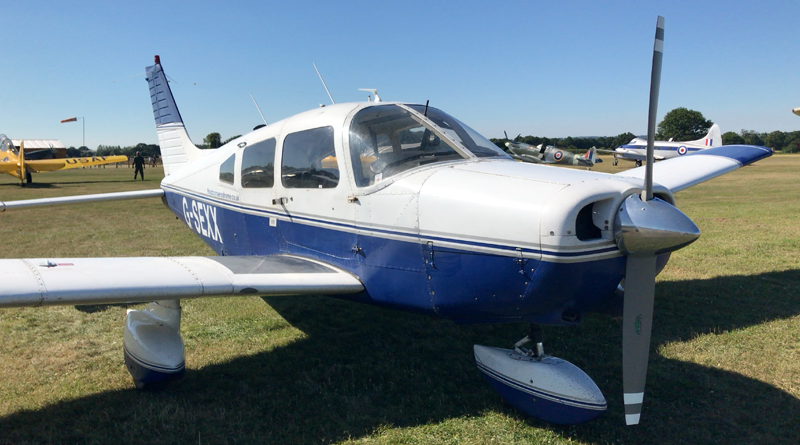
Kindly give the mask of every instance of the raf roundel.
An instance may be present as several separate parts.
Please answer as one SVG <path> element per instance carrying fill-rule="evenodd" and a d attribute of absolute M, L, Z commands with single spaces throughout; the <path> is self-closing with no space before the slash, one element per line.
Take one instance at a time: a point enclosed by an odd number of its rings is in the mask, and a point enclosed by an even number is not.
<path fill-rule="evenodd" d="M 563 158 L 563 152 L 561 151 L 556 151 L 554 154 L 554 156 L 555 160 L 559 161 L 560 160 Z"/>
<path fill-rule="evenodd" d="M 678 149 L 678 154 L 681 155 L 685 155 L 687 152 L 688 151 L 686 147 L 684 146 L 680 146 Z"/>

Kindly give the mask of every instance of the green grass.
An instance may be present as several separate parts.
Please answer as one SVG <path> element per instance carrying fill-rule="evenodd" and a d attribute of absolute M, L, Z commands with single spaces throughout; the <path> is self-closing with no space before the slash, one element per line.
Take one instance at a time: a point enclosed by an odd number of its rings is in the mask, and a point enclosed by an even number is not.
<path fill-rule="evenodd" d="M 679 206 L 701 227 L 701 240 L 675 254 L 658 281 L 653 341 L 642 425 L 625 428 L 622 411 L 620 321 L 601 316 L 588 316 L 580 328 L 546 328 L 546 350 L 578 365 L 595 380 L 609 401 L 609 413 L 592 423 L 573 427 L 554 426 L 526 417 L 502 402 L 484 381 L 474 364 L 471 347 L 475 343 L 507 347 L 526 333 L 525 325 L 457 326 L 447 321 L 320 297 L 227 298 L 184 301 L 182 331 L 187 353 L 187 377 L 158 391 L 136 391 L 123 364 L 121 341 L 125 306 L 0 310 L 0 443 L 477 443 L 792 443 L 800 443 L 800 216 L 796 187 L 800 165 L 800 156 L 776 156 L 676 195 Z M 206 255 L 212 252 L 156 199 L 20 211 L 0 215 L 3 257 L 77 256 Z M 36 187 L 20 189 L 11 177 L 0 177 L 0 201 L 152 188 L 158 187 L 157 169 L 147 169 L 148 181 L 131 182 L 132 170 L 107 168 L 33 175 Z M 608 157 L 598 170 L 618 171 L 631 165 L 612 167 Z"/>

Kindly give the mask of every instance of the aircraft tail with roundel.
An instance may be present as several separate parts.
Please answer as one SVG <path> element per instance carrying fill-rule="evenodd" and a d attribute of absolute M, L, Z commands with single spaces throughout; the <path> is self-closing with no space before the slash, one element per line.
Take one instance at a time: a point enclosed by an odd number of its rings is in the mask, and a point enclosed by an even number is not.
<path fill-rule="evenodd" d="M 700 139 L 693 141 L 689 142 L 705 146 L 709 148 L 722 146 L 721 130 L 718 124 L 713 124 L 706 136 Z"/>
<path fill-rule="evenodd" d="M 146 76 L 149 87 L 165 176 L 175 173 L 185 166 L 195 161 L 203 156 L 205 151 L 198 148 L 191 140 L 186 130 L 166 77 L 160 62 L 160 57 L 156 54 L 154 66 L 146 67 Z"/>

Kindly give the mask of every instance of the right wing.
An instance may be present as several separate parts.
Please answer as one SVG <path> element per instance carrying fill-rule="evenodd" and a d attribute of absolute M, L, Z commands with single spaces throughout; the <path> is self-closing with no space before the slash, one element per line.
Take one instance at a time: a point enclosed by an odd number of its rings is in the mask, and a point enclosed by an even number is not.
<path fill-rule="evenodd" d="M 774 151 L 765 147 L 742 145 L 727 145 L 699 151 L 653 164 L 653 180 L 659 184 L 664 186 L 674 193 L 714 178 L 772 155 Z M 646 166 L 636 168 L 618 173 L 616 175 L 644 179 Z"/>
<path fill-rule="evenodd" d="M 365 289 L 359 279 L 348 272 L 323 262 L 290 255 L 267 256 L 173 257 L 32 259 L 0 259 L 0 307 L 28 307 L 62 305 L 127 303 L 205 297 L 258 295 L 355 294 Z"/>

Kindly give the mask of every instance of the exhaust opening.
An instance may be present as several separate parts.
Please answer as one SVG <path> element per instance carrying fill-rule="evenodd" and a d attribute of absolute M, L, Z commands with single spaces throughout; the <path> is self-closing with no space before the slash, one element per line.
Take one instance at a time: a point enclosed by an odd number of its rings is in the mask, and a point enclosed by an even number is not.
<path fill-rule="evenodd" d="M 576 220 L 576 235 L 579 240 L 584 241 L 601 238 L 602 234 L 601 229 L 594 224 L 592 214 L 592 210 L 594 202 L 583 207 L 578 214 Z"/>

